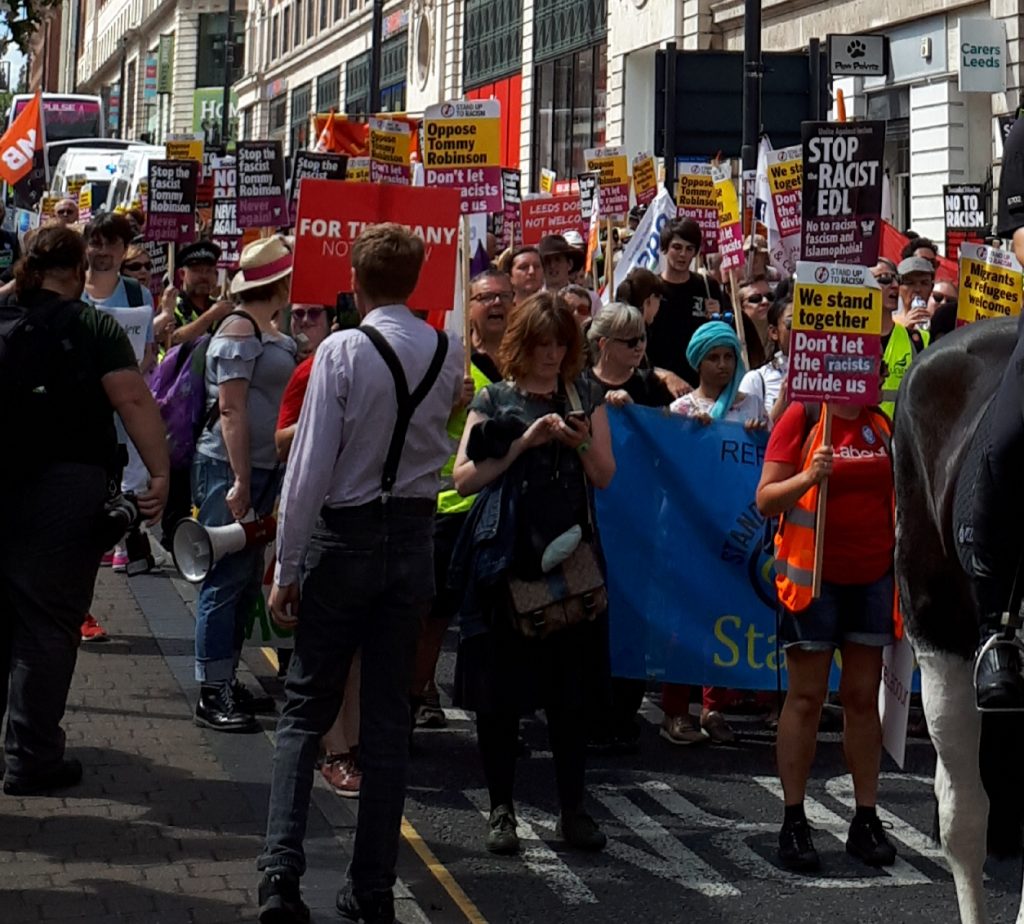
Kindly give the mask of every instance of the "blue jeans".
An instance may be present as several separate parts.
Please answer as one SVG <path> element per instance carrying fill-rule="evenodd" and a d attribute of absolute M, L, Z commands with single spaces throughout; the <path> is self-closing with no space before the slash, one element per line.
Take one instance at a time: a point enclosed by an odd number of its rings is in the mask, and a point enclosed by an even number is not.
<path fill-rule="evenodd" d="M 409 753 L 409 689 L 420 621 L 429 611 L 434 592 L 433 565 L 434 501 L 395 498 L 352 508 L 324 509 L 311 540 L 304 565 L 294 651 L 285 685 L 286 701 L 277 729 L 266 844 L 257 864 L 261 870 L 288 868 L 300 875 L 306 870 L 303 849 L 315 763 L 322 737 L 337 717 L 353 653 L 361 648 L 361 691 L 360 765 L 363 774 L 353 855 L 347 876 L 359 892 L 391 889 L 394 882 Z"/>
<path fill-rule="evenodd" d="M 206 684 L 232 680 L 243 642 L 245 621 L 261 594 L 265 549 L 261 544 L 227 555 L 214 565 L 202 585 L 196 607 L 195 674 L 197 680 Z M 208 527 L 228 525 L 235 521 L 226 503 L 226 494 L 234 484 L 234 476 L 228 463 L 197 453 L 192 465 L 192 499 L 199 510 L 198 521 Z M 251 498 L 258 517 L 272 512 L 278 488 L 278 471 L 253 468 L 251 474 Z"/>

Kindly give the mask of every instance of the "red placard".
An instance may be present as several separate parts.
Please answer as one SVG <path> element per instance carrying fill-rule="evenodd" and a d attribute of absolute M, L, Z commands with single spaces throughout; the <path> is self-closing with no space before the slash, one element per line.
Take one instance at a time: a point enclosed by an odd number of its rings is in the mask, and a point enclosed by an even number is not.
<path fill-rule="evenodd" d="M 523 201 L 521 206 L 522 224 L 522 240 L 524 245 L 536 245 L 545 234 L 564 234 L 570 230 L 584 234 L 581 218 L 579 194 L 572 195 L 537 198 Z"/>
<path fill-rule="evenodd" d="M 454 188 L 405 187 L 388 185 L 304 179 L 299 194 L 291 293 L 291 302 L 334 305 L 338 294 L 351 290 L 351 246 L 366 225 L 388 222 L 403 224 L 426 242 L 426 254 L 418 285 L 407 302 L 408 307 L 423 310 L 449 309 L 454 301 L 455 270 L 459 244 L 460 192 Z"/>

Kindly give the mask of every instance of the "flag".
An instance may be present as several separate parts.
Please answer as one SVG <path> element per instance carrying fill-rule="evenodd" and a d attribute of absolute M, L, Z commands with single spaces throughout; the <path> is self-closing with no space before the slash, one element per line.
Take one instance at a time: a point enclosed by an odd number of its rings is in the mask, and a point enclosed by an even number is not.
<path fill-rule="evenodd" d="M 638 227 L 622 252 L 618 263 L 613 269 L 613 284 L 605 291 L 603 300 L 607 303 L 613 296 L 618 286 L 633 268 L 640 267 L 646 268 L 656 273 L 660 271 L 662 256 L 660 249 L 660 231 L 670 221 L 675 218 L 677 211 L 676 204 L 667 188 L 662 187 L 642 218 Z"/>
<path fill-rule="evenodd" d="M 9 185 L 14 185 L 28 174 L 32 169 L 35 152 L 42 150 L 44 141 L 41 120 L 41 95 L 38 91 L 0 139 L 0 177 Z"/>
<path fill-rule="evenodd" d="M 333 151 L 334 138 L 333 140 L 334 130 L 335 114 L 333 108 L 329 113 L 323 128 L 318 137 L 314 149 L 318 153 L 328 153 Z"/>
<path fill-rule="evenodd" d="M 595 190 L 592 202 L 587 241 L 585 270 L 588 275 L 592 273 L 595 261 L 600 257 L 600 214 L 598 190 Z"/>

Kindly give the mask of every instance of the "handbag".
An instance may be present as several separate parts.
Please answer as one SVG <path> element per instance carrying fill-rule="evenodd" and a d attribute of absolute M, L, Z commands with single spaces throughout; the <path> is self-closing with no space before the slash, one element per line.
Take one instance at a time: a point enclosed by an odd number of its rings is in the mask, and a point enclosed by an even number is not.
<path fill-rule="evenodd" d="M 510 575 L 507 579 L 513 628 L 523 637 L 543 639 L 557 631 L 585 621 L 591 621 L 608 606 L 603 576 L 592 539 L 588 537 L 581 540 L 569 556 L 554 568 L 536 578 L 524 578 Z M 566 389 L 573 411 L 583 410 L 576 388 L 570 383 Z M 587 509 L 589 536 L 594 536 L 588 502 Z"/>

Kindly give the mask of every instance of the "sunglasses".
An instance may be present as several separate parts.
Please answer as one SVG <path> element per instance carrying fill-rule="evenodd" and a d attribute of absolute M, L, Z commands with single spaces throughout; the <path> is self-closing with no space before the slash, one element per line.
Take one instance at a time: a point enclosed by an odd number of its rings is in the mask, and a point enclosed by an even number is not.
<path fill-rule="evenodd" d="M 733 321 L 735 316 L 733 312 L 729 311 L 725 312 L 717 312 L 710 315 L 709 319 L 713 321 L 720 321 L 728 323 Z"/>
<path fill-rule="evenodd" d="M 957 303 L 957 298 L 952 296 L 937 295 L 933 294 L 931 297 L 937 307 L 940 307 L 947 304 L 953 305 Z"/>
<path fill-rule="evenodd" d="M 746 296 L 746 301 L 747 301 L 753 304 L 758 304 L 765 300 L 770 303 L 774 301 L 774 297 L 770 294 L 756 293 Z"/>
<path fill-rule="evenodd" d="M 292 309 L 291 316 L 301 322 L 310 321 L 316 322 L 324 313 L 326 309 L 320 308 L 314 308 L 310 309 Z"/>
<path fill-rule="evenodd" d="M 142 270 L 152 271 L 152 262 L 130 262 L 124 264 L 123 268 L 133 272 L 144 271 Z"/>
<path fill-rule="evenodd" d="M 900 282 L 900 279 L 898 275 L 890 273 L 884 273 L 875 277 L 876 280 L 880 285 L 885 286 Z"/>
<path fill-rule="evenodd" d="M 630 338 L 613 338 L 616 342 L 621 343 L 629 349 L 635 349 L 638 345 L 646 343 L 647 337 L 645 333 L 644 334 Z"/>

